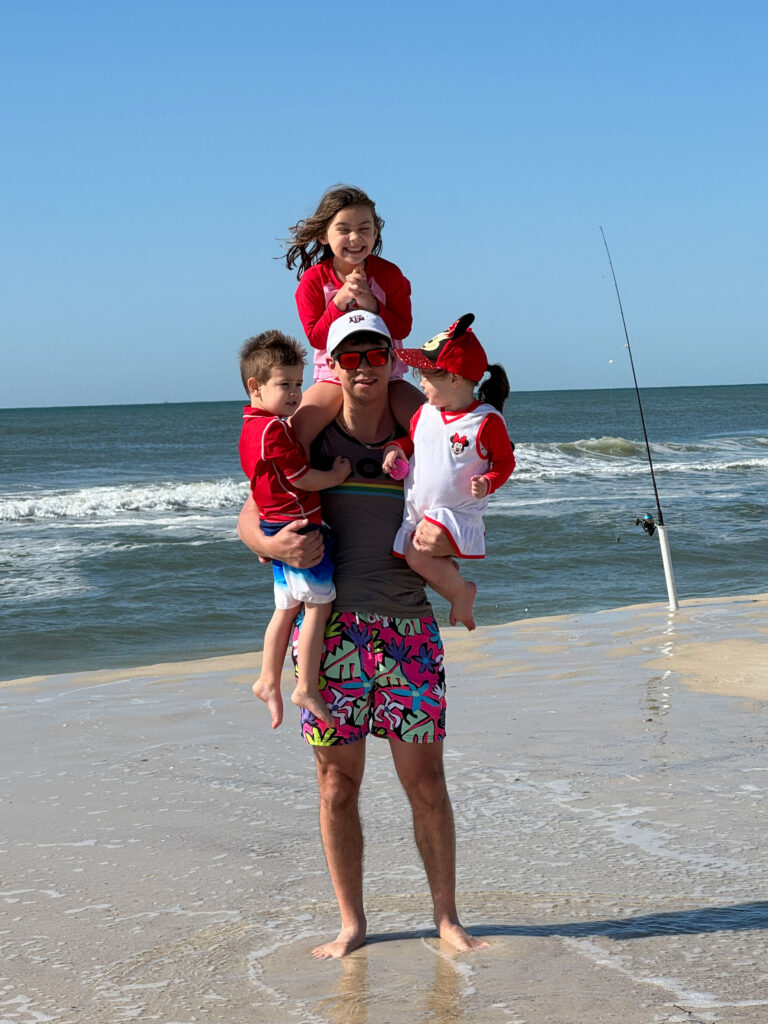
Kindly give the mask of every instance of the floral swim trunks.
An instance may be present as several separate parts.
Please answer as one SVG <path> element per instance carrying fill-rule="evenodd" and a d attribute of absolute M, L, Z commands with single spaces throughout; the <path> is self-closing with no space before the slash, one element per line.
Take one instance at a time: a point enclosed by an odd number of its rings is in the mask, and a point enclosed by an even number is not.
<path fill-rule="evenodd" d="M 434 618 L 394 618 L 335 611 L 328 620 L 319 678 L 320 692 L 329 707 L 329 722 L 323 723 L 303 708 L 301 715 L 302 733 L 308 744 L 315 746 L 333 746 L 354 742 L 368 734 L 415 743 L 441 741 L 445 736 L 445 684 L 442 641 Z M 293 659 L 296 666 L 298 630 L 294 630 Z"/>

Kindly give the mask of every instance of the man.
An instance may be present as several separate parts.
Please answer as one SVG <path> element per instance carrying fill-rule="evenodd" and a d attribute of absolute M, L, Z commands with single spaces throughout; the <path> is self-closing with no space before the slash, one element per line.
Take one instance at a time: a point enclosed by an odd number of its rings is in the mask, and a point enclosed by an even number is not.
<path fill-rule="evenodd" d="M 489 944 L 468 934 L 458 919 L 455 900 L 455 834 L 452 810 L 444 778 L 442 740 L 445 733 L 445 697 L 441 640 L 420 578 L 390 551 L 403 514 L 402 487 L 381 473 L 382 446 L 404 433 L 404 425 L 396 424 L 389 409 L 388 384 L 395 357 L 387 328 L 381 318 L 370 312 L 352 309 L 334 322 L 328 335 L 328 362 L 340 382 L 343 397 L 341 413 L 313 445 L 313 464 L 321 467 L 328 459 L 341 454 L 352 462 L 352 473 L 342 485 L 322 494 L 323 514 L 334 533 L 337 599 L 326 633 L 326 644 L 320 671 L 321 693 L 329 708 L 328 723 L 302 712 L 302 731 L 314 750 L 320 799 L 321 838 L 341 915 L 341 929 L 336 939 L 312 950 L 316 958 L 342 958 L 365 943 L 366 931 L 362 886 L 363 838 L 357 803 L 365 765 L 365 738 L 369 733 L 388 739 L 397 775 L 411 803 L 415 840 L 426 869 L 438 935 L 459 951 L 484 948 Z M 237 527 L 242 540 L 259 555 L 306 567 L 320 560 L 323 548 L 317 535 L 299 535 L 300 521 L 270 538 L 259 531 L 257 507 L 249 497 Z M 282 707 L 270 706 L 273 717 L 281 718 Z"/>

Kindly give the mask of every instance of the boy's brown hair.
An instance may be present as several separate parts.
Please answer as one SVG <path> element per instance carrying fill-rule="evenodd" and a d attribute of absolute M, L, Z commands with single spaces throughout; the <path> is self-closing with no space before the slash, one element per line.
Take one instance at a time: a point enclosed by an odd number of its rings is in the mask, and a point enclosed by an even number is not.
<path fill-rule="evenodd" d="M 296 339 L 276 330 L 268 330 L 246 340 L 241 347 L 239 353 L 241 377 L 246 391 L 249 395 L 248 380 L 253 377 L 261 384 L 266 383 L 270 376 L 272 369 L 278 366 L 305 366 L 306 351 Z"/>

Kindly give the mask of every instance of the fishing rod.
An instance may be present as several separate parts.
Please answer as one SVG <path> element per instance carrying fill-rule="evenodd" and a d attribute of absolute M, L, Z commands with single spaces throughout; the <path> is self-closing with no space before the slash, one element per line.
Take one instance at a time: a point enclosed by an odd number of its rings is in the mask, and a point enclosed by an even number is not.
<path fill-rule="evenodd" d="M 669 601 L 669 610 L 674 611 L 679 608 L 669 545 L 660 502 L 641 399 L 624 311 L 616 276 L 608 244 L 602 226 L 599 226 L 607 256 L 617 297 L 632 373 L 646 450 L 657 510 L 657 524 L 653 524 L 653 517 L 646 514 L 642 521 L 643 528 L 651 537 L 658 528 L 660 545 Z M 642 524 L 638 518 L 637 525 Z"/>

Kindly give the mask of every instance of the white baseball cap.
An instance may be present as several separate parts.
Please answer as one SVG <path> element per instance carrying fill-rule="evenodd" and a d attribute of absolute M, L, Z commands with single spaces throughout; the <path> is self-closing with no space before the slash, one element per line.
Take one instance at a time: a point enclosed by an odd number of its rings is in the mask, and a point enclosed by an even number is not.
<path fill-rule="evenodd" d="M 328 333 L 326 352 L 328 357 L 333 358 L 334 353 L 345 339 L 357 333 L 368 333 L 380 335 L 391 347 L 392 342 L 390 334 L 385 323 L 379 315 L 365 310 L 353 309 L 346 312 L 332 323 Z"/>

